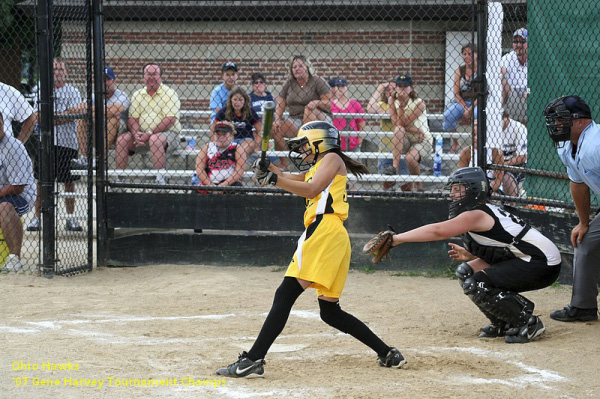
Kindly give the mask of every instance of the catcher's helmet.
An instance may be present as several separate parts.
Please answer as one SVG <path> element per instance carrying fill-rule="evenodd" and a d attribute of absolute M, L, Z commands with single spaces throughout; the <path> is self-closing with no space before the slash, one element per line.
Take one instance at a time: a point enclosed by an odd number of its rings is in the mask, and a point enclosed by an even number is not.
<path fill-rule="evenodd" d="M 581 97 L 571 95 L 557 98 L 548 103 L 544 111 L 545 120 L 548 133 L 554 144 L 558 146 L 560 144 L 570 140 L 571 133 L 571 129 L 574 119 L 587 118 L 591 119 L 591 112 L 589 107 Z"/>
<path fill-rule="evenodd" d="M 308 169 L 315 164 L 318 155 L 334 149 L 340 149 L 340 135 L 338 129 L 328 122 L 320 121 L 315 121 L 304 124 L 300 127 L 296 138 L 291 139 L 287 141 L 289 152 L 289 158 L 299 170 L 303 171 Z M 310 160 L 306 160 L 311 154 L 314 155 Z"/>
<path fill-rule="evenodd" d="M 470 210 L 479 205 L 485 204 L 490 193 L 491 189 L 488 179 L 484 171 L 479 167 L 465 167 L 457 170 L 450 175 L 445 188 L 448 192 L 448 198 L 451 202 L 449 206 L 449 218 L 451 219 L 457 216 L 464 211 Z M 465 187 L 464 195 L 460 196 L 455 194 L 451 196 L 452 190 L 452 186 L 461 185 Z"/>

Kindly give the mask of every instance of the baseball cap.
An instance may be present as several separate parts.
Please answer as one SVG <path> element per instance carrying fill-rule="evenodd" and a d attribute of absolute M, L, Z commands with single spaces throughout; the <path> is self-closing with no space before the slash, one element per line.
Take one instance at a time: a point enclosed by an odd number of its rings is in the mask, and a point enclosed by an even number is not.
<path fill-rule="evenodd" d="M 526 28 L 519 28 L 513 33 L 513 37 L 518 36 L 519 36 L 526 40 L 528 39 L 528 32 Z"/>
<path fill-rule="evenodd" d="M 113 80 L 117 77 L 116 76 L 112 68 L 110 67 L 106 67 L 105 70 L 105 76 L 112 80 Z"/>
<path fill-rule="evenodd" d="M 217 132 L 217 131 L 224 132 L 233 133 L 233 129 L 230 123 L 224 122 L 217 122 L 215 125 L 214 131 Z"/>
<path fill-rule="evenodd" d="M 226 72 L 227 70 L 232 69 L 236 72 L 238 72 L 238 67 L 236 63 L 232 62 L 227 62 L 222 65 L 222 72 Z"/>
<path fill-rule="evenodd" d="M 571 95 L 573 96 L 568 96 L 564 98 L 563 102 L 565 106 L 570 112 L 572 115 L 573 119 L 579 119 L 581 118 L 592 119 L 590 107 L 588 105 L 583 99 L 578 96 Z"/>
<path fill-rule="evenodd" d="M 396 84 L 400 85 L 400 84 L 408 86 L 413 86 L 413 80 L 411 76 L 407 74 L 402 74 L 396 78 Z"/>
<path fill-rule="evenodd" d="M 336 77 L 334 77 L 328 81 L 328 83 L 330 87 L 343 86 L 348 86 L 348 84 L 347 80 L 342 78 Z"/>

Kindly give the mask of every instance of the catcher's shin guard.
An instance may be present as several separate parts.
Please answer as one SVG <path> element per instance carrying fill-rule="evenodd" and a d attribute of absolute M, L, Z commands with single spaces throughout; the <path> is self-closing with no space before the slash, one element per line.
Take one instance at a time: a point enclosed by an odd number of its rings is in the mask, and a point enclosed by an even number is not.
<path fill-rule="evenodd" d="M 476 305 L 488 313 L 496 319 L 505 321 L 512 326 L 521 326 L 526 324 L 531 316 L 534 308 L 534 303 L 517 293 L 493 287 L 489 287 L 487 283 L 478 281 L 472 277 L 468 277 L 463 284 L 464 293 L 471 298 Z M 490 318 L 493 323 L 495 321 Z"/>

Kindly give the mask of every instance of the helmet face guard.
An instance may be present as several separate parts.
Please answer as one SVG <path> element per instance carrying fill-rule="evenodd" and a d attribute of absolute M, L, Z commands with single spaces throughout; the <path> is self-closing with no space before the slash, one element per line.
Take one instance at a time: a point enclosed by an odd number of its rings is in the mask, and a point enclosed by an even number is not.
<path fill-rule="evenodd" d="M 565 97 L 561 97 L 551 101 L 546 107 L 544 111 L 544 115 L 546 122 L 547 131 L 551 139 L 556 147 L 561 148 L 563 147 L 565 142 L 570 140 L 571 132 L 571 128 L 573 124 L 574 115 L 568 110 L 564 103 Z"/>
<path fill-rule="evenodd" d="M 339 131 L 331 123 L 320 121 L 314 121 L 305 124 L 299 128 L 297 137 L 287 141 L 290 161 L 301 171 L 307 170 L 315 164 L 319 155 L 328 151 L 341 148 L 341 141 Z"/>
<path fill-rule="evenodd" d="M 458 169 L 449 176 L 445 189 L 447 198 L 450 202 L 449 207 L 449 219 L 456 217 L 461 213 L 472 209 L 479 205 L 485 204 L 490 192 L 490 186 L 487 177 L 482 169 L 478 167 L 467 167 Z M 457 195 L 453 190 L 453 186 L 462 186 L 464 191 L 464 195 Z"/>
<path fill-rule="evenodd" d="M 312 154 L 313 154 L 308 137 L 304 136 L 302 137 L 290 139 L 286 142 L 289 150 L 289 154 L 288 156 L 290 160 L 300 171 L 304 171 L 309 169 L 315 163 L 316 155 L 311 162 L 306 159 Z"/>

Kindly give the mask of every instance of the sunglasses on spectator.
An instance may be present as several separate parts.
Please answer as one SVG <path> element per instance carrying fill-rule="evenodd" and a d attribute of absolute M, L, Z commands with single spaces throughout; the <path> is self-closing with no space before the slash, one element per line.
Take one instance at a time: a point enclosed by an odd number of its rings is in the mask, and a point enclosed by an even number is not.
<path fill-rule="evenodd" d="M 520 40 L 516 39 L 518 40 L 513 40 L 513 43 L 516 44 L 525 44 L 528 42 L 525 40 Z"/>
<path fill-rule="evenodd" d="M 254 81 L 253 84 L 265 84 L 265 82 L 261 80 L 256 80 L 258 81 Z"/>

